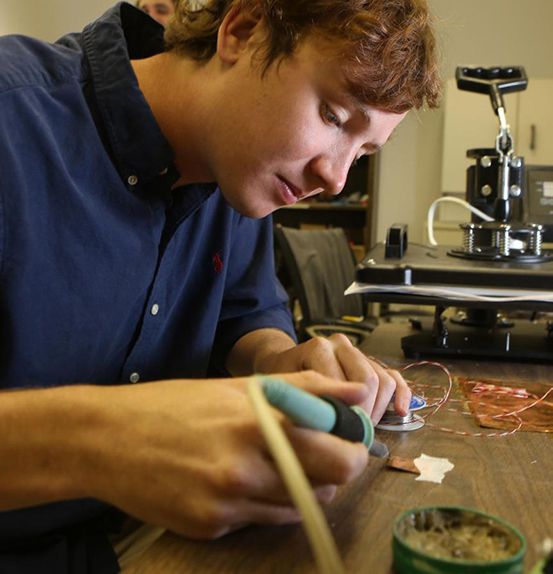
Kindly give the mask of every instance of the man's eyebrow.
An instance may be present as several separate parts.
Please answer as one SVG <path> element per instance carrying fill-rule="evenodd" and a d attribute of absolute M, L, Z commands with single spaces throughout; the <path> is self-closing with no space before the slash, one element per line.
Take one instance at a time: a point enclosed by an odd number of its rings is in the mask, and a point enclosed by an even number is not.
<path fill-rule="evenodd" d="M 360 102 L 356 98 L 352 98 L 352 100 L 357 110 L 365 120 L 369 125 L 371 122 L 370 114 L 369 113 Z"/>
<path fill-rule="evenodd" d="M 367 109 L 367 102 L 362 99 L 352 92 L 352 90 L 345 88 L 343 94 L 343 96 L 355 110 L 359 112 L 366 122 L 370 124 L 371 121 L 370 114 Z"/>
<path fill-rule="evenodd" d="M 357 112 L 362 116 L 366 123 L 370 126 L 371 122 L 370 112 L 366 108 L 366 104 L 359 98 L 355 95 L 349 91 L 345 91 L 345 97 Z M 393 131 L 389 137 L 386 141 L 381 143 L 373 142 L 368 143 L 364 146 L 368 153 L 372 154 L 377 152 L 381 150 L 384 146 L 390 140 L 394 133 Z"/>
<path fill-rule="evenodd" d="M 372 121 L 371 118 L 370 113 L 362 103 L 358 99 L 351 95 L 352 102 L 354 103 L 356 111 L 358 112 L 367 124 L 369 127 Z M 369 142 L 364 146 L 368 154 L 373 154 L 381 150 L 388 140 L 382 143 L 374 142 Z"/>

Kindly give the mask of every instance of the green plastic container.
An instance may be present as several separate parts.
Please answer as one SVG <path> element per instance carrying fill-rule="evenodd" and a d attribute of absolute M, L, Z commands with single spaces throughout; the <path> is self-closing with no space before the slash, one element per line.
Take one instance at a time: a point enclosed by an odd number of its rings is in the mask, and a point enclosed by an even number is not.
<path fill-rule="evenodd" d="M 411 509 L 399 516 L 393 525 L 393 557 L 395 574 L 522 574 L 526 542 L 518 530 L 499 518 L 475 509 L 450 506 L 441 506 Z"/>

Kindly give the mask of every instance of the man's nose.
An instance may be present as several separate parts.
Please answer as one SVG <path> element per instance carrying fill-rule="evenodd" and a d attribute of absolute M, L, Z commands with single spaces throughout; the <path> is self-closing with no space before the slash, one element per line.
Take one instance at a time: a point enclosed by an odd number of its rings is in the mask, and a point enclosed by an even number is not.
<path fill-rule="evenodd" d="M 343 189 L 345 185 L 351 162 L 342 154 L 334 156 L 327 154 L 321 154 L 312 160 L 311 165 L 312 173 L 319 179 L 319 184 L 327 194 L 334 195 L 338 195 Z"/>

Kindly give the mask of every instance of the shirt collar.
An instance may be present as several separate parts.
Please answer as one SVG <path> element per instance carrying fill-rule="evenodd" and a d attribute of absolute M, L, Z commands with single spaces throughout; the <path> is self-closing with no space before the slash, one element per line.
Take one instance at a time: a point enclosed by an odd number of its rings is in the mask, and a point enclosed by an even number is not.
<path fill-rule="evenodd" d="M 173 151 L 160 129 L 138 85 L 130 60 L 148 57 L 163 51 L 163 27 L 141 11 L 124 2 L 116 5 L 83 30 L 82 39 L 84 49 L 90 68 L 96 101 L 115 164 L 124 181 L 135 175 L 139 182 L 145 182 L 162 173 L 172 164 L 174 157 Z"/>

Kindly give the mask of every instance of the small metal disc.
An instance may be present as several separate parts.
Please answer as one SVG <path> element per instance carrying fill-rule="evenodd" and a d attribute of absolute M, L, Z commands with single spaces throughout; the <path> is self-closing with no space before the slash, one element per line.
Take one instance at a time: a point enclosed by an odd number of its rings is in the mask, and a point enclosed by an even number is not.
<path fill-rule="evenodd" d="M 406 422 L 402 422 L 392 423 L 384 417 L 382 418 L 380 423 L 376 425 L 376 429 L 382 430 L 393 431 L 411 431 L 419 429 L 423 427 L 425 423 L 423 418 L 413 413 L 410 417 L 404 417 L 407 419 Z"/>

